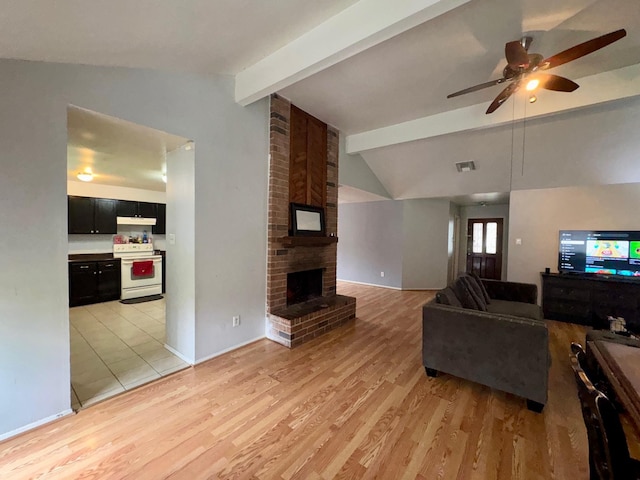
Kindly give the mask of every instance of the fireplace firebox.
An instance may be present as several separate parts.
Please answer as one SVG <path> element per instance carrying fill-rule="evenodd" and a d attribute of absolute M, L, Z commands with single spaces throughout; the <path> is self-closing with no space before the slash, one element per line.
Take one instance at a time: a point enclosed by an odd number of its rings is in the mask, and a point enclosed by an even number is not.
<path fill-rule="evenodd" d="M 318 269 L 302 271 L 287 274 L 287 306 L 305 302 L 322 296 L 322 292 L 323 268 Z"/>

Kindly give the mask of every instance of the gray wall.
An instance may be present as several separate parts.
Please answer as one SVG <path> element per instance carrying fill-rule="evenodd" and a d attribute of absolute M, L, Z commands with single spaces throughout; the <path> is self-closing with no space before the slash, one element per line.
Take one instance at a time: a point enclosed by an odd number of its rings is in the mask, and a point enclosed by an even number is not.
<path fill-rule="evenodd" d="M 234 102 L 234 86 L 232 77 L 164 73 L 147 70 L 91 67 L 3 60 L 0 64 L 0 143 L 2 150 L 0 185 L 0 222 L 4 226 L 0 241 L 0 386 L 0 438 L 61 414 L 70 409 L 69 386 L 70 382 L 67 262 L 66 162 L 67 149 L 66 114 L 68 103 L 189 138 L 196 141 L 195 182 L 195 307 L 196 361 L 264 336 L 266 257 L 266 210 L 268 142 L 268 102 L 264 100 L 243 108 Z M 233 314 L 242 315 L 242 326 L 229 331 Z"/>
<path fill-rule="evenodd" d="M 441 288 L 447 284 L 449 200 L 428 200 L 386 201 L 344 204 L 339 204 L 339 235 L 337 275 L 339 279 L 389 287 L 408 289 L 420 289 Z M 384 278 L 379 274 L 385 272 Z"/>
<path fill-rule="evenodd" d="M 459 270 L 462 272 L 466 271 L 467 233 L 467 224 L 469 219 L 486 218 L 503 218 L 503 242 L 502 279 L 507 279 L 508 267 L 509 235 L 509 204 L 493 205 L 480 206 L 476 205 L 460 207 L 460 214 L 461 218 L 460 225 L 460 240 L 458 248 L 459 262 Z"/>
<path fill-rule="evenodd" d="M 402 285 L 403 289 L 439 289 L 447 286 L 448 248 L 449 200 L 440 199 L 403 200 L 403 258 Z"/>
<path fill-rule="evenodd" d="M 338 279 L 398 288 L 402 288 L 403 222 L 402 224 L 403 208 L 402 202 L 394 201 L 339 204 L 338 233 L 337 275 Z M 380 272 L 384 272 L 385 276 L 381 277 Z"/>
<path fill-rule="evenodd" d="M 640 184 L 621 184 L 615 185 L 584 187 L 569 187 L 550 189 L 512 191 L 510 202 L 510 243 L 508 273 L 508 280 L 540 284 L 540 273 L 546 267 L 550 267 L 552 271 L 557 271 L 558 235 L 560 230 L 581 229 L 610 230 L 640 230 L 638 207 L 640 203 Z M 514 244 L 518 238 L 522 240 L 521 246 Z"/>
<path fill-rule="evenodd" d="M 346 185 L 360 189 L 383 197 L 390 198 L 389 194 L 385 188 L 364 160 L 361 155 L 357 154 L 350 155 L 346 153 L 345 146 L 345 136 L 340 134 L 339 141 L 339 184 Z"/>

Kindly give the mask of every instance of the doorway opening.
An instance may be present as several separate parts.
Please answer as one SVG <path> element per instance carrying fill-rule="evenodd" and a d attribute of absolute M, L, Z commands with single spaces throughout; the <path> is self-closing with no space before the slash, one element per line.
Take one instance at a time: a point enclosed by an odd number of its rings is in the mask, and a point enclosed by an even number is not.
<path fill-rule="evenodd" d="M 467 258 L 466 271 L 469 273 L 474 272 L 482 278 L 500 280 L 502 276 L 503 236 L 503 218 L 476 218 L 468 220 L 467 231 Z"/>
<path fill-rule="evenodd" d="M 182 217 L 193 218 L 195 146 L 191 140 L 117 118 L 69 105 L 67 112 L 67 167 L 69 283 L 70 304 L 69 317 L 71 363 L 71 405 L 77 410 L 192 365 L 193 357 L 195 311 L 184 310 L 185 299 L 193 298 L 193 292 L 184 285 L 192 285 L 195 229 L 193 222 L 183 222 Z M 181 241 L 176 245 L 175 238 L 177 230 Z"/>

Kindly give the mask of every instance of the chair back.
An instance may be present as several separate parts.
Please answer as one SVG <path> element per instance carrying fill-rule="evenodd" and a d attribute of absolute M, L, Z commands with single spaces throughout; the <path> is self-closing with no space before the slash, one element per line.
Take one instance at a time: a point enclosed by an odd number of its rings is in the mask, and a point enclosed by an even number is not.
<path fill-rule="evenodd" d="M 601 480 L 621 480 L 630 478 L 630 457 L 625 435 L 618 414 L 609 398 L 597 389 L 580 366 L 579 359 L 579 351 L 571 358 L 578 389 L 578 394 L 587 431 L 589 448 L 589 460 L 592 479 L 597 478 Z"/>

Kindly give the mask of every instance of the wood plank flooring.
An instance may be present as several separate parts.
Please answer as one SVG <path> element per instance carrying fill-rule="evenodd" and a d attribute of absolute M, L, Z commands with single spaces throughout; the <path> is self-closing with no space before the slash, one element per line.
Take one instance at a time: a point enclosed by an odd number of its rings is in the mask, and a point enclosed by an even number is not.
<path fill-rule="evenodd" d="M 542 415 L 528 411 L 523 399 L 446 375 L 428 379 L 421 364 L 421 306 L 434 294 L 430 292 L 406 292 L 341 283 L 338 292 L 357 297 L 357 320 L 292 351 L 265 339 L 81 411 L 77 414 L 0 444 L 0 478 L 14 480 L 30 478 L 63 479 L 319 479 L 347 478 L 410 479 L 588 479 L 586 433 L 579 408 L 574 381 L 568 359 L 570 341 L 584 342 L 585 329 L 576 325 L 549 321 L 552 356 L 549 401 Z"/>

